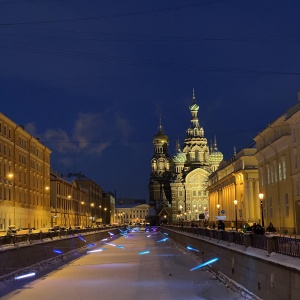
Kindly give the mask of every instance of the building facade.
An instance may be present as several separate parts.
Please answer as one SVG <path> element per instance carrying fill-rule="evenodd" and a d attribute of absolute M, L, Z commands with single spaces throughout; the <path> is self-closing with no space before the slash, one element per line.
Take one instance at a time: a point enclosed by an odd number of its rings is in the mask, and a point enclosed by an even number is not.
<path fill-rule="evenodd" d="M 116 207 L 115 214 L 115 222 L 121 224 L 126 224 L 130 225 L 135 224 L 145 224 L 147 221 L 149 214 L 149 204 L 144 203 L 146 204 L 138 204 L 140 205 L 130 204 L 119 205 Z"/>
<path fill-rule="evenodd" d="M 25 228 L 35 228 L 50 226 L 50 160 L 51 150 L 46 147 L 36 138 L 29 134 L 23 127 L 18 125 L 6 116 L 0 113 L 0 229 L 5 229 L 9 226 L 14 225 Z"/>
<path fill-rule="evenodd" d="M 104 207 L 103 193 L 103 189 L 97 183 L 90 179 L 85 177 L 83 174 L 79 173 L 77 174 L 69 174 L 67 178 L 72 178 L 76 183 L 80 189 L 85 191 L 87 195 L 86 210 L 88 213 L 90 221 L 89 225 L 93 226 L 98 225 L 103 223 L 103 219 L 106 214 L 107 207 Z"/>
<path fill-rule="evenodd" d="M 274 121 L 254 138 L 257 148 L 257 152 L 255 156 L 258 162 L 259 178 L 259 186 L 260 190 L 264 196 L 262 203 L 264 221 L 267 225 L 271 222 L 281 233 L 300 234 L 300 169 L 299 164 L 300 136 L 300 127 L 299 123 L 300 115 L 300 101 L 285 113 Z"/>
<path fill-rule="evenodd" d="M 247 223 L 251 225 L 255 222 L 261 224 L 261 216 L 259 194 L 258 164 L 255 157 L 256 149 L 254 148 L 245 148 L 238 153 L 230 160 L 226 161 L 222 161 L 218 169 L 209 176 L 209 178 L 207 190 L 209 195 L 210 211 L 210 222 L 216 222 L 218 216 L 223 216 L 227 222 L 227 227 L 236 227 L 235 221 L 238 222 L 239 229 L 243 223 Z M 234 200 L 238 201 L 234 204 Z"/>
<path fill-rule="evenodd" d="M 169 140 L 168 136 L 164 132 L 160 121 L 158 132 L 153 139 L 154 152 L 151 161 L 151 171 L 149 185 L 148 184 L 150 204 L 156 208 L 158 217 L 163 208 L 166 222 L 175 222 L 183 219 L 192 220 L 198 220 L 200 213 L 209 217 L 209 200 L 207 191 L 208 177 L 212 172 L 216 170 L 223 159 L 223 154 L 218 149 L 215 137 L 214 142 L 209 148 L 203 127 L 199 125 L 198 114 L 199 106 L 196 102 L 195 94 L 193 90 L 192 102 L 189 108 L 191 115 L 190 126 L 186 131 L 186 137 L 184 140 L 182 150 L 178 140 L 176 144 L 176 151 L 175 155 L 171 157 L 168 152 Z"/>
<path fill-rule="evenodd" d="M 51 173 L 51 179 L 50 183 L 51 189 L 50 197 L 51 209 L 51 227 L 56 226 L 63 226 L 67 228 L 74 226 L 83 226 L 83 227 L 92 225 L 91 212 L 90 208 L 87 204 L 87 194 L 85 190 L 81 189 L 76 181 L 69 181 L 65 179 L 58 173 L 52 170 Z"/>
<path fill-rule="evenodd" d="M 116 215 L 115 206 L 116 206 L 115 201 L 115 196 L 114 194 L 110 192 L 107 192 L 103 194 L 103 207 L 104 205 L 103 212 L 103 224 L 108 224 L 115 223 L 115 213 Z"/>

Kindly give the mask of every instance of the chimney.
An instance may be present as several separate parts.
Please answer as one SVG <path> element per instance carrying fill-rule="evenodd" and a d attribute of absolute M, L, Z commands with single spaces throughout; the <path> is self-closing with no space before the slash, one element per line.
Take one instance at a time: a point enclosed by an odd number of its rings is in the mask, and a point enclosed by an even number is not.
<path fill-rule="evenodd" d="M 300 90 L 298 90 L 298 101 L 300 101 Z"/>

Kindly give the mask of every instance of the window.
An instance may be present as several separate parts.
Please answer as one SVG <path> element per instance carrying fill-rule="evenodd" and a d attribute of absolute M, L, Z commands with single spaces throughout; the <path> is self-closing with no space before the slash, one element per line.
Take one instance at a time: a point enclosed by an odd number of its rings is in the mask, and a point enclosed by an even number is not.
<path fill-rule="evenodd" d="M 279 162 L 278 165 L 278 169 L 279 181 L 283 180 L 282 179 L 282 173 L 281 162 Z"/>
<path fill-rule="evenodd" d="M 275 166 L 271 165 L 271 184 L 274 183 L 274 167 Z"/>
<path fill-rule="evenodd" d="M 286 163 L 285 158 L 286 157 L 282 158 L 282 176 L 285 181 L 286 178 Z"/>
<path fill-rule="evenodd" d="M 276 165 L 276 161 L 275 160 L 273 164 L 274 172 L 274 182 L 276 183 L 278 180 L 277 169 Z"/>
<path fill-rule="evenodd" d="M 270 197 L 269 200 L 269 218 L 272 218 L 273 217 L 272 204 L 272 197 Z M 265 208 L 264 209 L 265 211 Z M 265 216 L 266 218 L 266 215 Z"/>

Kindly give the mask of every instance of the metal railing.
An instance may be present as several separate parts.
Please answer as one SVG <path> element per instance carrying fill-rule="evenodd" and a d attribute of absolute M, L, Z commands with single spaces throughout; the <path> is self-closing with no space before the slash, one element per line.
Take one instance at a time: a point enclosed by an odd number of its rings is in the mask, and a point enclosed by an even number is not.
<path fill-rule="evenodd" d="M 289 256 L 300 258 L 300 239 L 278 235 L 262 234 L 255 234 L 251 232 L 244 232 L 229 230 L 231 231 L 218 230 L 201 227 L 175 226 L 167 226 L 176 231 L 194 235 L 199 237 L 213 239 L 220 241 L 224 241 L 237 244 L 246 246 L 247 247 L 251 246 L 251 247 L 268 251 L 269 254 L 273 252 Z"/>
<path fill-rule="evenodd" d="M 61 238 L 74 235 L 78 235 L 82 234 L 87 233 L 97 232 L 109 229 L 110 228 L 115 228 L 119 226 L 115 226 L 113 227 L 98 227 L 78 229 L 72 229 L 52 231 L 45 232 L 31 233 L 29 230 L 28 233 L 22 234 L 15 233 L 3 236 L 0 236 L 0 248 L 6 245 L 12 245 L 16 246 L 21 243 L 30 243 L 30 244 L 38 241 L 42 241 L 46 239 Z"/>

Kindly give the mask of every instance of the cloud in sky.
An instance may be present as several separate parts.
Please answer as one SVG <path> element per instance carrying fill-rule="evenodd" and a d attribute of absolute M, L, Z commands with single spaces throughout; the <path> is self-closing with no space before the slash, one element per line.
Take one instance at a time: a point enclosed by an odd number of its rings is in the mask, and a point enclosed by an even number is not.
<path fill-rule="evenodd" d="M 34 136 L 39 136 L 42 142 L 47 145 L 50 149 L 63 155 L 76 153 L 77 154 L 81 153 L 101 155 L 105 149 L 107 149 L 113 142 L 121 142 L 120 144 L 124 146 L 128 145 L 126 142 L 130 137 L 134 130 L 129 121 L 118 112 L 111 110 L 101 113 L 79 113 L 79 114 L 70 133 L 65 129 L 57 128 L 59 129 L 48 129 L 43 133 L 37 135 L 37 129 L 34 123 L 30 123 L 25 126 L 26 130 Z"/>

